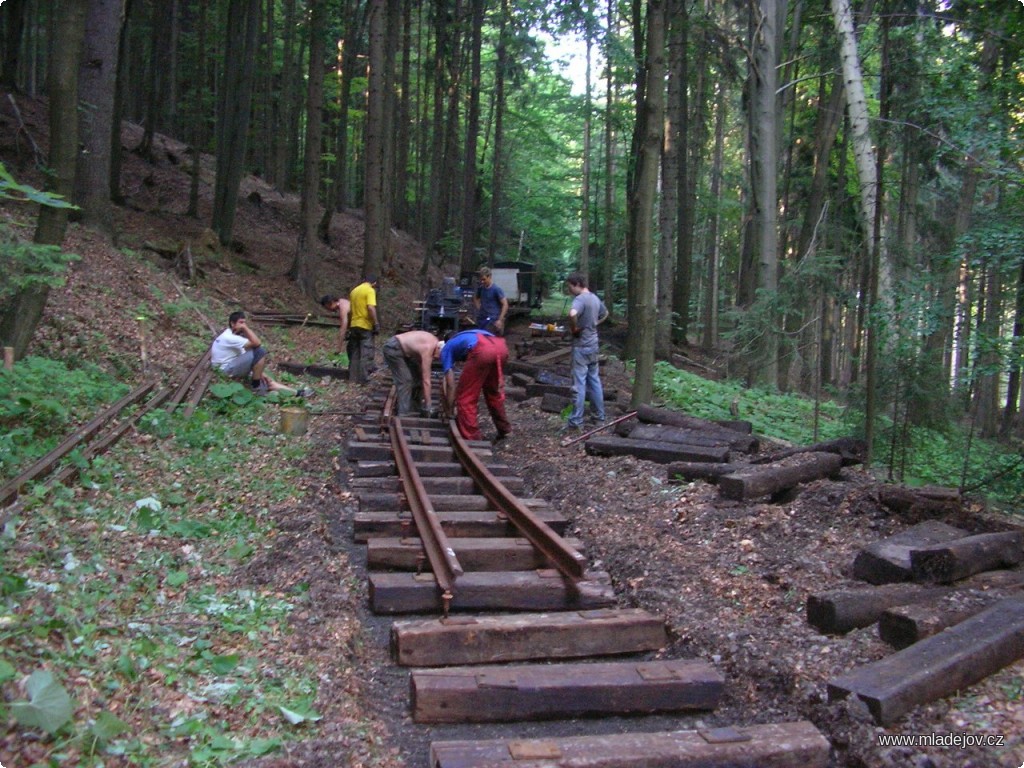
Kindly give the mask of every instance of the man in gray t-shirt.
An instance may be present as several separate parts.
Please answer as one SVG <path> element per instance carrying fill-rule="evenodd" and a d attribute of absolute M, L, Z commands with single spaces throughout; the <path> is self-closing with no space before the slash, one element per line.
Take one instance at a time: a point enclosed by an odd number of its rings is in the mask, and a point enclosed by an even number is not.
<path fill-rule="evenodd" d="M 581 429 L 584 417 L 585 401 L 589 398 L 594 416 L 598 423 L 604 422 L 606 417 L 602 386 L 599 374 L 599 344 L 597 326 L 608 317 L 607 309 L 599 297 L 588 289 L 586 275 L 574 271 L 567 279 L 567 288 L 574 297 L 569 314 L 570 327 L 574 339 L 571 365 L 574 394 L 574 406 L 565 429 Z"/>

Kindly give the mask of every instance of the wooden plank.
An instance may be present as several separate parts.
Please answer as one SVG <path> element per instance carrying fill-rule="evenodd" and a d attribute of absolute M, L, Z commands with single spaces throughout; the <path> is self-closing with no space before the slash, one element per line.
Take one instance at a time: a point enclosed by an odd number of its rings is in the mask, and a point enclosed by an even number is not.
<path fill-rule="evenodd" d="M 678 411 L 646 405 L 640 405 L 637 409 L 637 415 L 639 420 L 644 423 L 668 425 L 703 431 L 707 434 L 737 432 L 741 434 L 750 434 L 752 430 L 749 422 L 721 421 L 713 421 L 691 416 Z M 739 429 L 734 428 L 738 425 Z"/>
<path fill-rule="evenodd" d="M 715 709 L 724 690 L 724 677 L 707 662 L 699 659 L 647 661 L 455 667 L 415 670 L 411 676 L 413 721 L 419 723 L 504 722 L 518 720 L 603 714 L 622 714 Z"/>
<path fill-rule="evenodd" d="M 1024 570 L 985 572 L 959 583 L 946 594 L 932 601 L 892 607 L 883 612 L 879 618 L 879 635 L 881 639 L 896 648 L 901 649 L 954 625 L 978 613 L 999 599 L 1013 596 L 1015 592 L 1024 589 Z"/>
<path fill-rule="evenodd" d="M 806 720 L 724 728 L 662 732 L 635 732 L 525 740 L 445 741 L 431 742 L 430 768 L 559 768 L 576 765 L 592 768 L 827 768 L 831 744 L 814 725 Z"/>
<path fill-rule="evenodd" d="M 682 461 L 703 461 L 721 463 L 727 462 L 729 457 L 729 447 L 712 447 L 687 445 L 676 443 L 661 443 L 654 441 L 636 440 L 607 435 L 600 435 L 586 440 L 585 447 L 587 454 L 602 456 L 631 455 L 659 463 L 668 463 Z"/>
<path fill-rule="evenodd" d="M 504 571 L 525 570 L 552 567 L 547 558 L 526 539 L 513 537 L 491 538 L 449 538 L 449 542 L 465 571 Z M 418 570 L 423 566 L 425 555 L 418 537 L 375 537 L 367 540 L 367 567 L 373 569 Z M 567 545 L 580 552 L 583 548 L 582 542 L 577 539 L 566 539 Z"/>
<path fill-rule="evenodd" d="M 836 475 L 842 467 L 842 460 L 839 455 L 831 453 L 807 453 L 797 455 L 779 463 L 752 467 L 730 475 L 720 476 L 718 484 L 721 494 L 724 498 L 742 501 L 750 500 L 787 490 L 801 483 Z"/>
<path fill-rule="evenodd" d="M 827 687 L 830 701 L 841 699 L 853 694 L 866 704 L 876 723 L 883 725 L 892 724 L 917 705 L 927 703 L 964 689 L 1024 656 L 1024 597 L 1002 600 L 971 618 L 880 660 L 855 669 L 830 681 Z"/>
<path fill-rule="evenodd" d="M 495 510 L 477 510 L 473 511 L 438 511 L 442 528 L 449 537 L 490 537 L 519 536 L 518 530 L 508 518 L 497 514 Z M 356 513 L 353 523 L 354 541 L 364 542 L 371 538 L 383 536 L 392 537 L 404 537 L 417 535 L 410 511 L 370 511 Z M 558 511 L 548 508 L 535 510 L 536 515 L 561 536 L 566 529 L 568 521 Z"/>
<path fill-rule="evenodd" d="M 478 492 L 477 487 L 473 479 L 467 476 L 434 477 L 426 476 L 421 476 L 424 487 L 429 494 L 447 495 L 456 494 L 469 494 Z M 387 478 L 375 478 L 360 480 L 355 480 L 349 485 L 352 489 L 361 493 L 368 492 L 391 494 L 397 493 L 401 488 L 401 482 L 397 477 L 393 479 Z M 525 486 L 522 478 L 514 475 L 508 475 L 502 476 L 494 472 L 493 467 L 491 470 L 504 485 L 515 493 L 521 493 Z"/>
<path fill-rule="evenodd" d="M 611 609 L 551 614 L 523 614 L 408 620 L 395 621 L 391 630 L 391 646 L 393 658 L 399 665 L 424 667 L 429 666 L 491 664 L 499 662 L 569 658 L 645 652 L 663 648 L 667 643 L 667 634 L 663 618 L 639 609 Z"/>
<path fill-rule="evenodd" d="M 855 578 L 874 584 L 879 584 L 908 581 L 912 580 L 912 573 L 910 553 L 912 549 L 951 541 L 969 535 L 966 531 L 935 520 L 929 520 L 913 526 L 899 533 L 868 545 L 857 554 L 853 564 L 853 574 Z"/>
<path fill-rule="evenodd" d="M 743 453 L 749 453 L 758 449 L 758 440 L 750 435 L 730 435 L 717 432 L 711 433 L 674 426 L 626 422 L 624 433 L 618 433 L 622 436 L 637 440 L 676 443 L 714 447 L 724 447 Z"/>
<path fill-rule="evenodd" d="M 462 511 L 485 510 L 493 506 L 484 495 L 457 494 L 439 494 L 431 496 L 431 503 L 436 511 Z M 359 500 L 360 509 L 372 510 L 377 509 L 396 510 L 407 509 L 405 497 L 400 494 L 361 494 Z M 542 507 L 549 504 L 546 500 L 533 498 L 521 500 L 532 508 Z"/>
<path fill-rule="evenodd" d="M 390 445 L 385 443 L 375 443 L 356 440 L 348 443 L 346 450 L 346 456 L 349 461 L 392 461 L 392 454 Z M 417 446 L 411 448 L 412 457 L 418 462 L 422 461 L 435 462 L 450 462 L 454 460 L 453 450 L 448 446 Z M 490 451 L 482 451 L 481 455 L 492 456 Z"/>
<path fill-rule="evenodd" d="M 878 620 L 879 638 L 896 649 L 902 649 L 955 625 L 984 610 L 993 600 L 988 600 L 987 604 L 953 607 L 948 605 L 927 603 L 893 607 L 884 612 Z"/>
<path fill-rule="evenodd" d="M 914 580 L 950 583 L 986 571 L 1019 565 L 1024 559 L 1024 530 L 974 535 L 945 543 L 911 550 L 910 557 Z"/>
<path fill-rule="evenodd" d="M 390 460 L 384 461 L 358 461 L 353 468 L 353 475 L 356 480 L 352 483 L 352 487 L 358 487 L 358 481 L 365 479 L 367 483 L 374 483 L 368 478 L 387 477 L 395 476 L 397 471 L 394 462 Z M 459 462 L 418 462 L 417 467 L 421 477 L 453 477 L 464 476 L 464 470 Z M 495 462 L 487 464 L 493 473 L 500 475 L 510 475 L 511 471 L 507 464 Z"/>
<path fill-rule="evenodd" d="M 827 634 L 843 634 L 857 628 L 868 626 L 879 620 L 883 612 L 891 607 L 938 599 L 950 591 L 946 587 L 929 587 L 913 584 L 890 584 L 876 587 L 838 590 L 809 595 L 806 604 L 807 622 L 821 632 Z"/>
<path fill-rule="evenodd" d="M 826 452 L 835 453 L 841 456 L 844 466 L 848 466 L 863 463 L 866 453 L 867 446 L 864 440 L 856 438 L 845 437 L 834 440 L 778 451 L 765 456 L 752 459 L 752 463 L 771 463 L 802 453 L 815 452 Z"/>
<path fill-rule="evenodd" d="M 732 474 L 749 466 L 748 464 L 738 463 L 689 462 L 672 462 L 666 466 L 666 475 L 669 483 L 687 483 L 696 480 L 703 480 L 714 485 L 721 476 Z"/>
<path fill-rule="evenodd" d="M 608 607 L 615 604 L 615 595 L 606 573 L 589 573 L 588 578 L 574 584 L 555 571 L 520 571 L 516 572 L 467 572 L 460 577 L 450 607 L 451 611 L 510 611 L 521 610 L 544 611 L 582 610 Z M 369 593 L 371 609 L 377 614 L 442 613 L 441 591 L 431 574 L 420 574 L 380 572 L 369 574 Z"/>

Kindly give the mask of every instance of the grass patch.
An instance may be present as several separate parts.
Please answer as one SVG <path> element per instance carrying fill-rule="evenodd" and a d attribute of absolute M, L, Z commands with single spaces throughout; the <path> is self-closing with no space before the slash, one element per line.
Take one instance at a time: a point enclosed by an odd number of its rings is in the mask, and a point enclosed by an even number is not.
<path fill-rule="evenodd" d="M 237 578 L 238 569 L 271 547 L 275 534 L 268 511 L 272 505 L 299 496 L 301 448 L 272 429 L 278 411 L 268 399 L 228 397 L 208 397 L 188 422 L 160 411 L 144 422 L 141 443 L 121 442 L 105 456 L 85 465 L 79 487 L 40 488 L 22 498 L 24 515 L 8 524 L 0 543 L 0 716 L 19 723 L 9 747 L 37 757 L 36 765 L 223 765 L 251 760 L 277 750 L 285 742 L 316 735 L 320 716 L 314 707 L 320 677 L 305 657 L 281 652 L 281 639 L 292 632 L 288 617 L 310 600 L 306 590 L 253 585 Z M 87 379 L 67 411 L 92 410 L 111 396 L 109 383 Z M 66 422 L 47 420 L 48 429 Z"/>
<path fill-rule="evenodd" d="M 1024 501 L 1024 465 L 1019 454 L 996 442 L 970 438 L 968 430 L 952 424 L 944 430 L 915 427 L 894 443 L 891 422 L 881 417 L 874 451 L 876 472 L 885 477 L 912 485 L 935 484 L 950 487 L 964 487 L 967 492 L 983 495 L 998 507 L 1014 510 Z M 715 382 L 660 362 L 655 367 L 655 394 L 670 406 L 695 416 L 711 420 L 725 420 L 737 417 L 751 422 L 755 433 L 796 445 L 805 445 L 847 436 L 863 436 L 861 413 L 832 401 L 821 401 L 816 410 L 814 401 L 802 395 L 748 387 L 732 381 Z"/>

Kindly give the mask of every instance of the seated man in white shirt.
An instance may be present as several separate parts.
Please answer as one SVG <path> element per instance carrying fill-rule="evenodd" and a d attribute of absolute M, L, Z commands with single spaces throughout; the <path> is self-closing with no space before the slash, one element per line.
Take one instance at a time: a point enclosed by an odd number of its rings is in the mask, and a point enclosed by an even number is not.
<path fill-rule="evenodd" d="M 229 326 L 214 341 L 211 347 L 211 365 L 233 379 L 248 379 L 249 385 L 255 393 L 263 395 L 270 391 L 280 391 L 293 395 L 306 396 L 308 392 L 287 387 L 264 374 L 268 354 L 257 335 L 248 327 L 244 311 L 235 311 L 229 317 Z"/>

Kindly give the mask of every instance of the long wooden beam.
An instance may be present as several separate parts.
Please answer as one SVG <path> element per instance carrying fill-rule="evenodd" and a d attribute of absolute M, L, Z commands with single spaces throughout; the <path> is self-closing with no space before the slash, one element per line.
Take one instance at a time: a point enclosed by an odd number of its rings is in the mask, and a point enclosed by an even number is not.
<path fill-rule="evenodd" d="M 663 732 L 637 732 L 541 739 L 521 739 L 474 741 L 436 741 L 430 745 L 430 768 L 562 768 L 567 765 L 584 765 L 588 768 L 766 768 L 827 768 L 831 744 L 814 725 L 807 721 Z"/>

